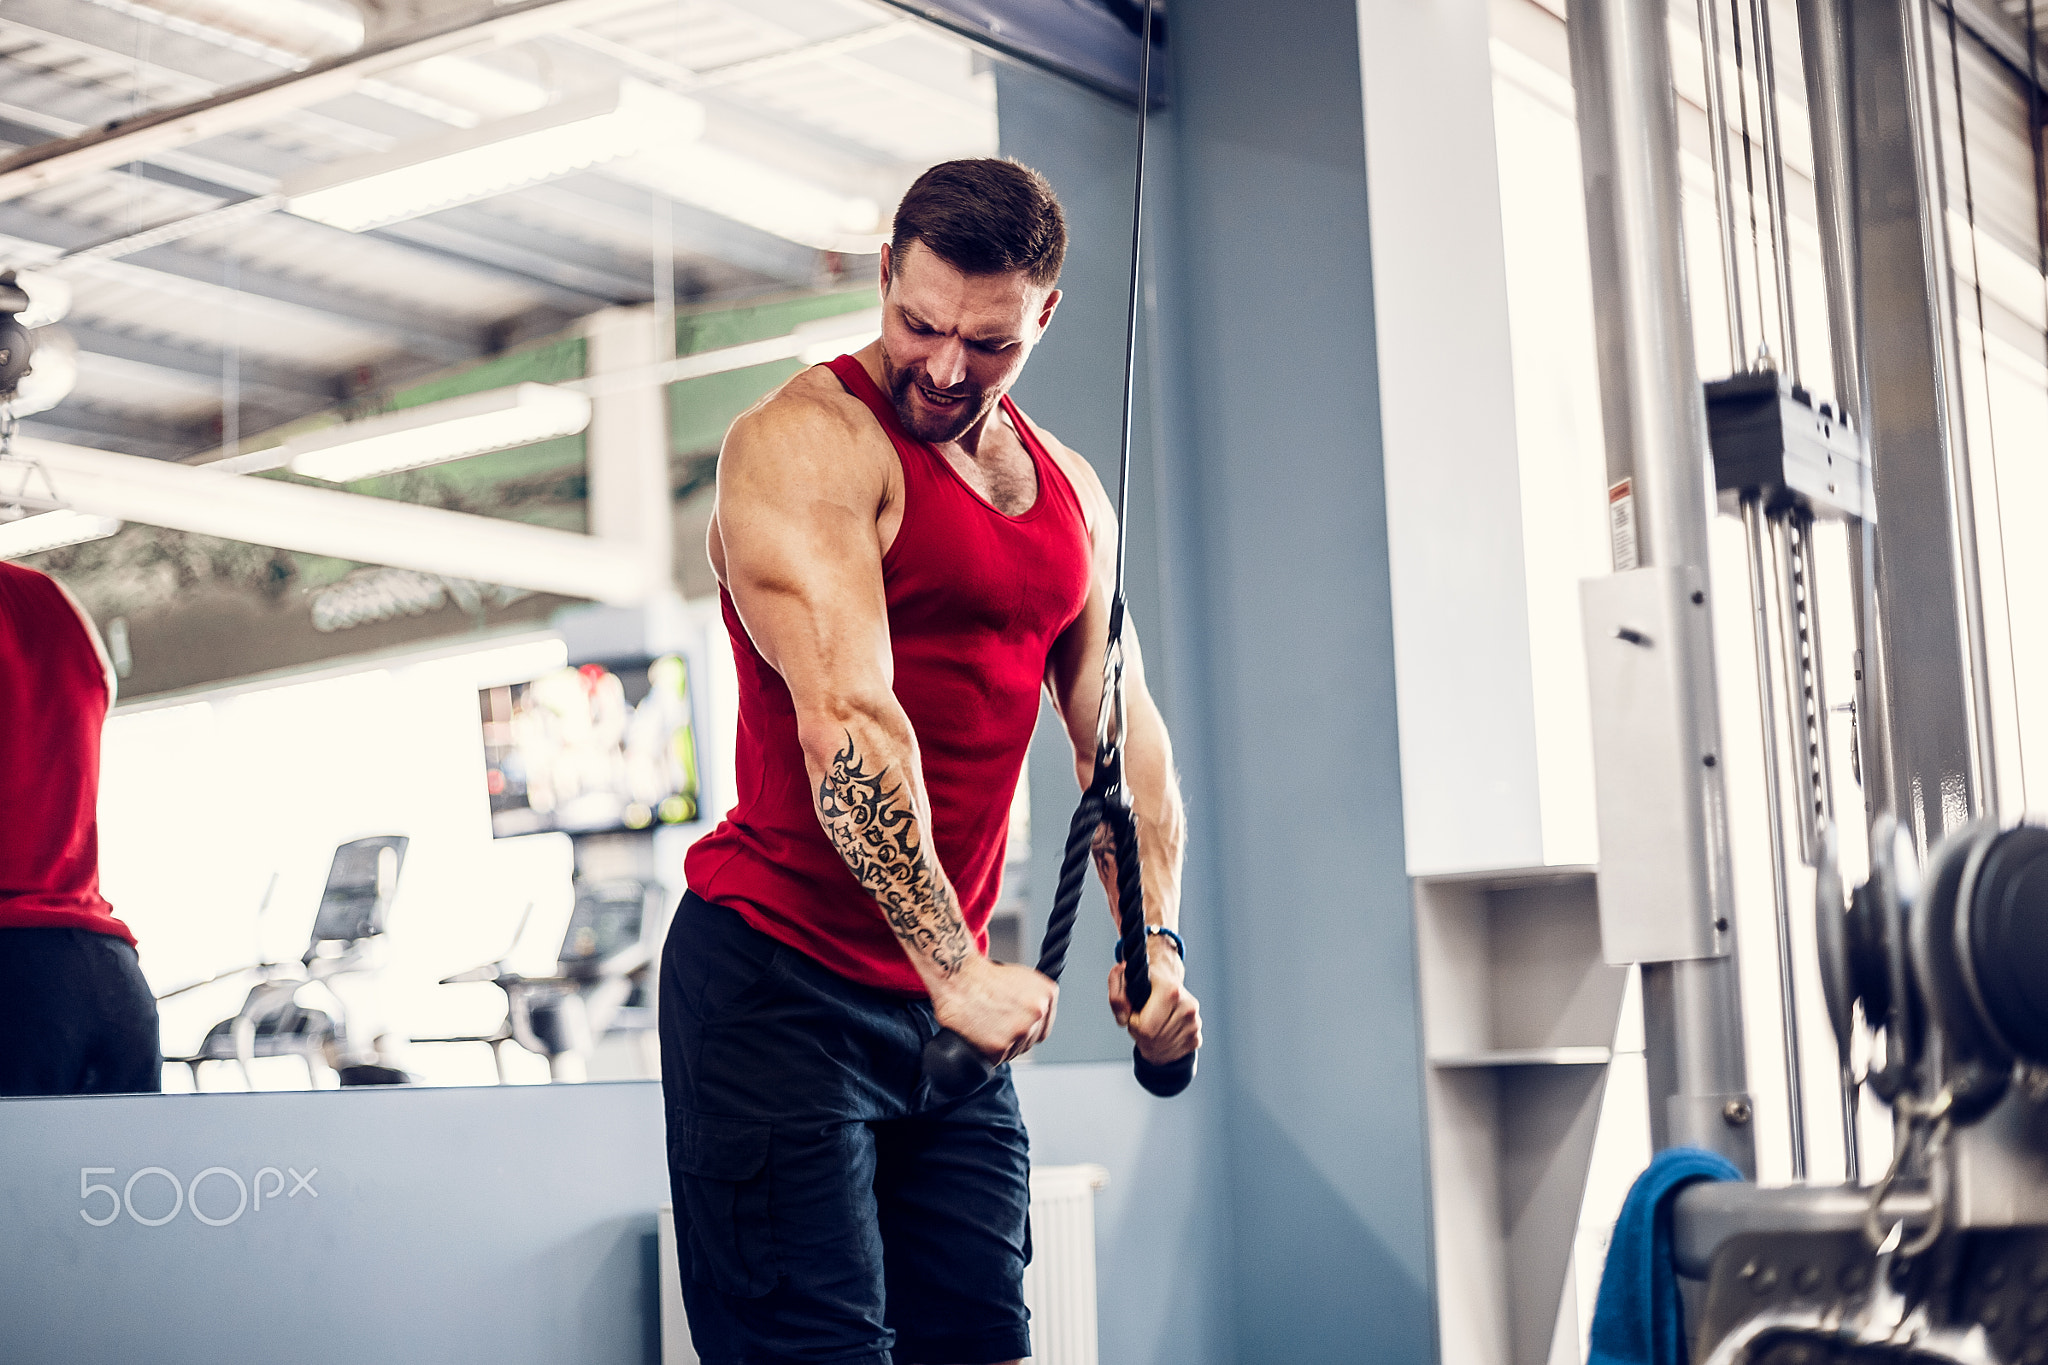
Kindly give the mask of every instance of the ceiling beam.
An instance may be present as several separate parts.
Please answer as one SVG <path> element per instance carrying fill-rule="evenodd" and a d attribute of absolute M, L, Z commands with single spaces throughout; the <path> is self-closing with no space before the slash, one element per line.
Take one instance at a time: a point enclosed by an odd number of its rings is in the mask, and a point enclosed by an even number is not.
<path fill-rule="evenodd" d="M 224 347 L 194 339 L 174 343 L 135 336 L 74 319 L 67 319 L 64 324 L 83 352 L 187 376 L 221 382 L 227 356 Z M 247 398 L 255 399 L 271 395 L 288 404 L 302 405 L 309 400 L 326 407 L 341 398 L 343 386 L 338 380 L 244 355 L 237 357 L 238 382 Z"/>
<path fill-rule="evenodd" d="M 350 93 L 367 80 L 427 58 L 517 42 L 645 5 L 646 0 L 517 0 L 509 5 L 487 6 L 403 30 L 351 53 L 311 64 L 302 71 L 287 73 L 29 148 L 0 160 L 0 202 L 95 171 L 101 171 L 244 128 Z"/>
<path fill-rule="evenodd" d="M 338 318 L 391 339 L 408 352 L 447 363 L 460 363 L 487 352 L 486 340 L 482 328 L 420 314 L 414 306 L 347 293 L 314 281 L 273 274 L 243 265 L 235 274 L 234 290 Z M 126 259 L 134 265 L 221 288 L 229 288 L 220 259 L 168 245 L 146 249 Z"/>
<path fill-rule="evenodd" d="M 674 244 L 677 251 L 704 255 L 776 280 L 807 284 L 821 275 L 823 252 L 687 203 L 672 200 L 671 217 Z M 524 188 L 519 194 L 614 226 L 620 232 L 644 231 L 650 239 L 655 190 L 586 170 L 548 184 Z"/>
<path fill-rule="evenodd" d="M 580 314 L 624 303 L 646 302 L 653 294 L 648 275 L 627 273 L 616 259 L 575 239 L 544 233 L 471 206 L 452 208 L 371 231 L 366 235 L 449 258 L 467 265 L 488 265 L 538 289 L 546 303 Z"/>
<path fill-rule="evenodd" d="M 272 274 L 243 264 L 237 274 L 239 291 L 343 319 L 386 337 L 410 352 L 447 363 L 457 363 L 485 353 L 483 329 L 459 322 L 436 319 L 387 300 L 350 294 L 313 281 Z M 49 248 L 53 256 L 93 245 L 97 236 L 84 224 L 31 210 L 18 204 L 0 204 L 0 234 Z M 127 258 L 124 262 L 225 290 L 224 261 L 173 244 L 148 248 Z"/>
<path fill-rule="evenodd" d="M 197 424 L 179 423 L 160 417 L 112 411 L 68 401 L 25 419 L 114 441 L 130 442 L 179 449 L 191 449 L 212 441 L 211 423 Z"/>
<path fill-rule="evenodd" d="M 167 438 L 162 429 L 145 439 L 127 435 L 113 435 L 97 429 L 79 411 L 61 408 L 21 418 L 18 429 L 17 450 L 30 438 L 78 443 L 100 449 L 112 447 L 125 454 L 154 461 L 174 461 L 190 453 L 195 446 Z"/>
<path fill-rule="evenodd" d="M 0 25 L 26 36 L 38 37 L 80 56 L 111 62 L 132 72 L 143 83 L 152 104 L 171 98 L 191 100 L 223 87 L 248 83 L 303 63 L 284 60 L 285 54 L 271 53 L 269 59 L 245 37 L 239 40 L 249 50 L 238 51 L 151 19 L 169 17 L 155 14 L 145 17 L 102 4 L 65 0 L 8 0 L 0 9 Z"/>
<path fill-rule="evenodd" d="M 530 228 L 484 210 L 469 207 L 367 233 L 400 248 L 467 265 L 530 289 L 542 304 L 575 315 L 652 296 L 650 285 L 639 271 L 607 259 L 603 249 Z M 207 156 L 172 151 L 116 168 L 220 202 L 195 208 L 188 219 L 148 225 L 132 237 L 146 241 L 167 226 L 204 230 L 222 207 L 275 193 L 279 179 L 309 163 L 267 145 L 230 138 L 213 144 Z M 0 102 L 0 140 L 29 150 L 107 126 L 126 106 L 32 72 L 10 74 L 12 103 Z M 817 252 L 690 206 L 677 204 L 673 217 L 679 251 L 711 255 L 722 262 L 775 279 L 806 283 L 818 273 Z M 31 0 L 26 12 L 10 3 L 16 29 L 78 43 L 72 30 L 80 6 L 49 0 Z M 630 228 L 644 233 L 651 224 L 645 192 L 598 176 L 582 175 L 575 212 L 601 219 L 619 218 L 615 204 L 590 202 L 589 186 L 622 191 L 640 204 Z M 229 73 L 217 63 L 200 63 L 188 55 L 178 61 L 179 73 L 204 81 L 223 81 Z M 85 244 L 103 255 L 126 256 L 119 239 L 100 235 Z M 238 153 L 258 154 L 259 166 L 220 161 L 231 144 Z M 47 109 L 61 105 L 71 117 L 52 116 Z M 307 221 L 308 233 L 325 229 Z"/>
<path fill-rule="evenodd" d="M 638 601 L 646 586 L 638 558 L 616 545 L 583 534 L 257 477 L 243 476 L 32 439 L 16 442 L 17 455 L 41 463 L 73 510 L 265 546 L 614 603 Z"/>

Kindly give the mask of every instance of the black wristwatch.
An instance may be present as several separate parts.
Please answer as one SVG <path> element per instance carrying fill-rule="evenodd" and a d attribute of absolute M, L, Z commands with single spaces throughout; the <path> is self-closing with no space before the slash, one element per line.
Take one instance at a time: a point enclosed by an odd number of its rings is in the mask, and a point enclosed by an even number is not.
<path fill-rule="evenodd" d="M 1145 933 L 1147 937 L 1162 937 L 1168 940 L 1174 947 L 1178 956 L 1185 962 L 1185 942 L 1175 930 L 1162 925 L 1146 924 Z M 1120 937 L 1116 942 L 1114 956 L 1120 963 L 1123 959 L 1123 941 Z"/>

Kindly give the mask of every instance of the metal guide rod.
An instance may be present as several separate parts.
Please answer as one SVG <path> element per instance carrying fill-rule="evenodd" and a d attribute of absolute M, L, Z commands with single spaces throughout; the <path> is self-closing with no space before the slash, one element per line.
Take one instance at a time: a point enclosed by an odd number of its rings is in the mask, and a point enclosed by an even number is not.
<path fill-rule="evenodd" d="M 1774 50 L 1771 34 L 1769 0 L 1751 0 L 1762 150 L 1765 163 L 1767 204 L 1771 219 L 1771 236 L 1780 327 L 1788 374 L 1795 385 L 1802 382 L 1790 266 L 1790 242 L 1786 206 L 1783 154 L 1779 128 Z"/>
<path fill-rule="evenodd" d="M 1845 152 L 1816 137 L 1816 161 L 1841 190 L 1822 197 L 1823 211 L 1838 220 L 1822 240 L 1832 256 L 1846 228 L 1863 401 L 1877 512 L 1861 567 L 1873 582 L 1864 607 L 1864 734 L 1882 730 L 1877 810 L 1893 812 L 1922 852 L 1989 805 L 1978 658 L 1983 619 L 1975 604 L 1967 466 L 1955 457 L 1961 411 L 1951 328 L 1952 296 L 1934 107 L 1936 94 L 1925 0 L 1838 0 L 1839 7 L 1807 24 L 1824 36 L 1831 17 L 1854 64 L 1842 63 L 1846 81 L 1815 96 L 1842 100 Z"/>
<path fill-rule="evenodd" d="M 1859 324 L 1861 309 L 1856 268 L 1855 189 L 1850 136 L 1852 97 L 1843 0 L 1795 0 L 1806 90 L 1834 389 L 1834 409 L 1862 433 L 1870 432 L 1870 412 Z M 1892 788 L 1884 662 L 1878 623 L 1874 528 L 1866 520 L 1849 529 L 1856 673 L 1856 734 L 1860 776 L 1867 794 L 1888 794 Z M 1882 797 L 1866 801 L 1866 822 L 1891 803 Z"/>
<path fill-rule="evenodd" d="M 1948 191 L 1945 147 L 1937 79 L 1929 72 L 1925 108 L 1934 155 L 1935 179 L 1930 215 L 1940 220 L 1941 265 L 1945 278 L 1947 364 L 1949 401 L 1946 448 L 1950 466 L 1952 524 L 1955 536 L 1956 568 L 1961 580 L 1966 669 L 1969 686 L 1972 751 L 1977 782 L 1973 816 L 1997 819 L 2000 806 L 1992 715 L 1987 631 L 1976 520 L 1971 445 L 1962 377 L 1962 328 L 1953 238 L 1947 229 Z M 1917 0 L 1923 49 L 1930 64 L 1934 59 L 1934 43 L 1929 0 Z M 1957 137 L 1967 165 L 1966 130 L 1958 88 Z M 1951 10 L 1949 40 L 1956 40 Z"/>
<path fill-rule="evenodd" d="M 1743 496 L 1741 509 L 1748 554 L 1748 571 L 1762 737 L 1764 778 L 1773 882 L 1776 940 L 1793 1180 L 1806 1179 L 1807 1155 L 1796 993 L 1793 973 L 1787 857 L 1785 845 L 1781 757 L 1779 752 L 1766 577 L 1765 544 L 1771 533 L 1759 499 L 1754 493 Z"/>
<path fill-rule="evenodd" d="M 1861 429 L 1865 427 L 1853 263 L 1853 188 L 1846 120 L 1849 108 L 1849 77 L 1841 8 L 1845 0 L 1795 0 L 1811 136 L 1834 392 L 1834 408 Z"/>
<path fill-rule="evenodd" d="M 1807 100 L 1821 258 L 1824 276 L 1835 412 L 1867 436 L 1869 428 L 1869 405 L 1858 325 L 1860 310 L 1855 259 L 1855 195 L 1849 121 L 1851 105 L 1849 57 L 1842 0 L 1795 0 Z M 1889 809 L 1892 772 L 1876 586 L 1874 526 L 1866 519 L 1848 527 L 1855 676 L 1853 751 L 1865 796 L 1863 815 L 1867 829 L 1881 809 Z M 1842 1056 L 1838 1068 L 1846 1180 L 1860 1181 L 1860 1089 L 1850 1057 Z"/>
<path fill-rule="evenodd" d="M 1584 175 L 1610 485 L 1632 481 L 1638 563 L 1706 571 L 1708 514 L 1714 497 L 1701 386 L 1693 349 L 1681 228 L 1677 125 L 1664 0 L 1580 0 L 1569 11 L 1568 34 Z M 1728 955 L 1643 964 L 1645 1018 L 1652 1084 L 1652 1132 L 1658 1146 L 1695 1145 L 1722 1152 L 1744 1170 L 1754 1170 L 1754 1140 L 1746 1086 L 1736 959 Z M 1730 874 L 1711 633 L 1673 632 L 1678 667 L 1693 683 L 1691 733 L 1716 739 L 1692 769 L 1706 817 L 1685 833 L 1699 848 L 1696 900 L 1715 906 L 1721 943 L 1732 943 Z"/>
<path fill-rule="evenodd" d="M 1741 508 L 1747 548 L 1766 793 L 1791 1173 L 1796 1182 L 1807 1178 L 1809 1156 L 1792 940 L 1783 787 L 1768 601 L 1766 542 L 1775 545 L 1788 733 L 1793 743 L 1801 853 L 1808 864 L 1818 863 L 1821 825 L 1829 807 L 1825 723 L 1811 594 L 1810 563 L 1800 515 L 1795 509 L 1767 520 L 1759 496 L 1745 496 Z M 1779 330 L 1789 379 L 1797 387 L 1802 375 L 1790 260 L 1791 250 L 1769 0 L 1750 0 L 1761 133 Z"/>
<path fill-rule="evenodd" d="M 1741 292 L 1738 235 L 1731 178 L 1732 168 L 1724 97 L 1720 29 L 1716 0 L 1699 0 L 1697 10 L 1703 57 L 1703 73 L 1719 237 L 1729 336 L 1731 374 L 1747 368 L 1749 358 Z"/>

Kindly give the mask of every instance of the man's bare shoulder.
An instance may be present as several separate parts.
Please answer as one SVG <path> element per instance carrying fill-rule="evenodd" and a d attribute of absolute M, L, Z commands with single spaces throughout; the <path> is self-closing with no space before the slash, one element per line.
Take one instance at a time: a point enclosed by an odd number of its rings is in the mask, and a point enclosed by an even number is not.
<path fill-rule="evenodd" d="M 732 423 L 722 451 L 722 462 L 768 463 L 803 470 L 817 466 L 866 465 L 891 452 L 887 438 L 864 403 L 847 392 L 832 373 L 821 366 L 798 373 L 757 402 Z"/>
<path fill-rule="evenodd" d="M 1018 408 L 1018 412 L 1073 486 L 1080 501 L 1086 522 L 1093 535 L 1113 514 L 1113 508 L 1101 479 L 1090 462 L 1059 439 L 1056 435 Z"/>

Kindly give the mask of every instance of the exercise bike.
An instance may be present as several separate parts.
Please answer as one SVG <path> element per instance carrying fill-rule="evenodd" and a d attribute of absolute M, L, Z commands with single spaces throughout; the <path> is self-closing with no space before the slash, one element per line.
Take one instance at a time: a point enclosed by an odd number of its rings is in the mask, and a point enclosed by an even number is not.
<path fill-rule="evenodd" d="M 506 994 L 506 1016 L 499 1028 L 488 1034 L 412 1038 L 417 1044 L 484 1043 L 490 1045 L 500 1085 L 507 1082 L 504 1048 L 509 1042 L 546 1059 L 552 1081 L 575 1082 L 587 1079 L 591 1059 L 602 1039 L 615 1035 L 647 1035 L 654 1027 L 656 947 L 649 931 L 661 923 L 654 904 L 659 889 L 636 879 L 578 883 L 578 895 L 558 956 L 554 975 L 528 978 L 507 965 L 525 933 L 534 906 L 529 902 L 505 953 L 492 962 L 441 979 L 443 985 L 490 982 Z"/>
<path fill-rule="evenodd" d="M 367 1048 L 353 1043 L 347 1031 L 344 1008 L 332 984 L 340 977 L 369 970 L 373 941 L 383 935 L 409 841 L 405 836 L 385 835 L 353 840 L 336 848 L 307 949 L 296 963 L 259 962 L 162 995 L 160 1001 L 218 981 L 253 972 L 260 976 L 235 1015 L 212 1026 L 191 1056 L 165 1056 L 165 1062 L 186 1064 L 196 1090 L 202 1062 L 235 1062 L 249 1088 L 255 1088 L 250 1064 L 257 1058 L 293 1056 L 305 1064 L 308 1087 L 317 1087 L 322 1065 L 334 1071 L 341 1086 L 405 1084 L 414 1078 L 386 1062 L 371 1039 Z M 302 1004 L 300 995 L 315 986 L 323 988 L 332 1010 Z"/>

